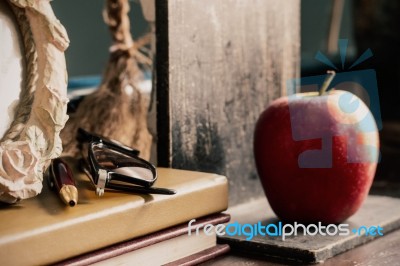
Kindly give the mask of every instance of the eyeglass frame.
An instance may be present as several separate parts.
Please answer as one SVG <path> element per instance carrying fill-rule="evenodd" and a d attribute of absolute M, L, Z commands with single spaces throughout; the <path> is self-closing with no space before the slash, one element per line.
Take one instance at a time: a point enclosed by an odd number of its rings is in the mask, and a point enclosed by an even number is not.
<path fill-rule="evenodd" d="M 132 189 L 124 185 L 110 184 L 111 180 L 119 181 L 149 188 L 154 184 L 158 177 L 156 167 L 149 162 L 139 157 L 139 150 L 128 147 L 118 142 L 86 131 L 79 127 L 78 132 L 77 139 L 82 145 L 84 141 L 89 143 L 87 159 L 89 159 L 88 165 L 89 165 L 90 176 L 96 187 L 96 193 L 99 197 L 103 195 L 106 187 L 108 188 L 122 190 L 128 190 Z M 153 179 L 147 180 L 112 172 L 112 170 L 105 169 L 96 161 L 93 149 L 94 145 L 99 145 L 99 144 L 107 146 L 116 151 L 128 156 L 133 157 L 144 165 L 146 169 L 149 169 L 153 175 Z M 134 189 L 141 191 L 140 187 Z M 143 193 L 148 190 L 143 189 Z"/>

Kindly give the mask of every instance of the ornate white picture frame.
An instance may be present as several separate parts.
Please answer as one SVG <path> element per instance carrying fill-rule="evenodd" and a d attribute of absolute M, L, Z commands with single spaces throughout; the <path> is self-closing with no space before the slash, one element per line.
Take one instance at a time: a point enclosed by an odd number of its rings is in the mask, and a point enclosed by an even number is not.
<path fill-rule="evenodd" d="M 23 52 L 26 67 L 23 72 L 24 76 L 17 104 L 14 110 L 14 118 L 4 136 L 0 136 L 0 201 L 11 203 L 35 196 L 40 193 L 42 189 L 43 173 L 52 159 L 61 155 L 62 145 L 59 135 L 68 118 L 66 112 L 68 100 L 66 96 L 67 76 L 64 52 L 70 43 L 64 28 L 55 16 L 48 0 L 6 0 L 15 15 L 22 38 Z"/>

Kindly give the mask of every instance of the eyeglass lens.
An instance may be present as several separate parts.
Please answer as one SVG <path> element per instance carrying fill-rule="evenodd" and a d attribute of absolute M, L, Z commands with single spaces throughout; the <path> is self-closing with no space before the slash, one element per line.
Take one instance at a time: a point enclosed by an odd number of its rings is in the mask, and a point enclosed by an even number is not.
<path fill-rule="evenodd" d="M 153 173 L 149 167 L 139 159 L 137 157 L 126 155 L 116 150 L 108 148 L 104 143 L 93 144 L 92 148 L 94 156 L 101 168 L 111 171 L 118 174 L 135 177 L 141 179 L 150 181 L 154 179 Z"/>

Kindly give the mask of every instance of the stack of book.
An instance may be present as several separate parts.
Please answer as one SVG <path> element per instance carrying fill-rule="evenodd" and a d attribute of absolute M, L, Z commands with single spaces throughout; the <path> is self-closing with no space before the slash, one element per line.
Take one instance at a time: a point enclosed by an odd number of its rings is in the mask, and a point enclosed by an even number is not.
<path fill-rule="evenodd" d="M 189 236 L 188 227 L 186 223 L 127 241 L 57 263 L 57 265 L 149 265 L 191 265 L 206 261 L 219 255 L 226 253 L 229 249 L 229 245 L 220 245 L 216 244 L 216 236 L 214 232 L 212 235 L 206 235 L 202 228 L 207 224 L 213 224 L 213 225 L 225 223 L 229 221 L 230 216 L 225 214 L 217 214 L 197 219 L 196 222 L 191 224 L 193 228 Z M 196 227 L 199 227 L 198 234 L 196 234 Z"/>
<path fill-rule="evenodd" d="M 155 185 L 173 189 L 178 192 L 174 195 L 144 195 L 107 191 L 103 197 L 96 196 L 93 186 L 84 174 L 75 175 L 79 194 L 78 206 L 72 207 L 65 206 L 56 194 L 45 186 L 39 197 L 23 201 L 17 205 L 0 207 L 0 265 L 41 265 L 45 264 L 76 265 L 96 264 L 101 265 L 160 265 L 164 264 L 177 265 L 191 265 L 208 260 L 228 251 L 229 245 L 217 245 L 215 232 L 210 235 L 195 228 L 201 228 L 208 224 L 221 224 L 229 221 L 229 215 L 220 213 L 228 207 L 228 183 L 224 176 L 206 173 L 160 168 L 158 172 L 159 177 Z M 188 222 L 195 218 L 197 220 L 191 223 L 192 232 L 188 232 Z"/>

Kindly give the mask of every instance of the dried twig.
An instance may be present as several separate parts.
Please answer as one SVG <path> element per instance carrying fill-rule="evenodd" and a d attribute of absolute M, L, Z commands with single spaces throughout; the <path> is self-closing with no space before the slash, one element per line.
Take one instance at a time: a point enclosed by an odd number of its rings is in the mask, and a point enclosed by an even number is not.
<path fill-rule="evenodd" d="M 104 74 L 102 84 L 99 89 L 92 94 L 87 96 L 80 104 L 75 114 L 71 115 L 70 121 L 63 132 L 64 150 L 67 155 L 76 155 L 78 151 L 75 139 L 77 128 L 81 127 L 89 131 L 97 133 L 119 141 L 129 146 L 137 148 L 141 151 L 141 157 L 149 160 L 152 140 L 152 137 L 147 128 L 147 111 L 149 100 L 147 95 L 142 94 L 138 85 L 143 79 L 143 74 L 140 65 L 151 66 L 151 60 L 146 56 L 140 52 L 139 48 L 148 44 L 149 39 L 146 35 L 138 41 L 134 42 L 130 33 L 130 26 L 128 14 L 129 10 L 129 5 L 128 0 L 107 0 L 103 16 L 110 29 L 113 41 L 110 51 L 110 58 Z"/>

